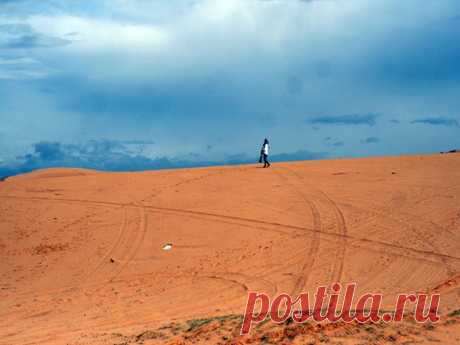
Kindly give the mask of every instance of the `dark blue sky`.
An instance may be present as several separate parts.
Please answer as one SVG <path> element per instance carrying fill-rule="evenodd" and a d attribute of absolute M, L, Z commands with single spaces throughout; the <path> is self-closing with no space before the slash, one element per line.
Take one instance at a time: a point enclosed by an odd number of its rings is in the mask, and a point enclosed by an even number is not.
<path fill-rule="evenodd" d="M 116 0 L 81 1 L 71 0 L 2 0 L 0 6 L 0 171 L 10 171 L 54 165 L 81 166 L 119 170 L 196 165 L 224 162 L 254 161 L 264 136 L 271 140 L 273 154 L 279 159 L 297 159 L 433 152 L 460 147 L 460 2 L 456 0 L 373 0 L 277 0 L 180 1 Z"/>

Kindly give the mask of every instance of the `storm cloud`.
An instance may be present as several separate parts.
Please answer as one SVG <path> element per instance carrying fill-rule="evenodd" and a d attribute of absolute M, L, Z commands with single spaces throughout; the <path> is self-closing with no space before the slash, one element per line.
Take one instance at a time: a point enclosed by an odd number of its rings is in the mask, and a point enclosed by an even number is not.
<path fill-rule="evenodd" d="M 425 1 L 423 7 L 417 0 L 263 1 L 251 0 L 147 1 L 101 0 L 96 2 L 9 0 L 0 2 L 0 160 L 2 166 L 66 164 L 92 164 L 106 154 L 105 168 L 152 167 L 157 159 L 195 163 L 228 161 L 231 155 L 257 156 L 263 138 L 270 138 L 273 155 L 314 158 L 309 152 L 320 152 L 330 157 L 437 152 L 449 147 L 460 147 L 458 132 L 460 101 L 460 56 L 458 15 L 460 4 L 457 0 Z M 117 143 L 125 147 L 91 148 L 92 141 Z M 363 145 L 362 138 L 380 138 L 372 145 Z M 127 145 L 127 141 L 140 141 L 151 144 Z M 36 147 L 39 142 L 49 143 L 47 147 Z"/>

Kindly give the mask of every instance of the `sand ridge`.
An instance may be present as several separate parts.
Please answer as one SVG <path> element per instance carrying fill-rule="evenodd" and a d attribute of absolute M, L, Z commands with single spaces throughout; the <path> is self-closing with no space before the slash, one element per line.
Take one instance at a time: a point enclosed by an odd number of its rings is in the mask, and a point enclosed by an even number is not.
<path fill-rule="evenodd" d="M 357 282 L 359 292 L 382 292 L 386 306 L 391 306 L 395 296 L 402 292 L 438 292 L 442 294 L 441 309 L 452 321 L 431 335 L 440 339 L 449 332 L 453 343 L 458 343 L 459 332 L 454 311 L 460 309 L 460 184 L 460 154 L 282 163 L 274 164 L 268 170 L 252 165 L 125 173 L 112 173 L 78 169 L 46 169 L 10 178 L 0 183 L 0 298 L 0 344 L 56 344 L 167 343 L 176 341 L 215 344 L 219 330 L 238 322 L 238 316 L 244 311 L 247 291 L 263 291 L 273 296 L 281 292 L 297 294 L 303 291 L 313 291 L 320 284 Z M 164 337 L 146 336 L 143 332 L 167 327 L 175 329 L 173 325 L 182 325 Z M 212 320 L 190 330 L 189 320 Z M 222 343 L 234 341 L 232 330 L 218 339 Z M 186 338 L 182 333 L 199 331 L 207 337 Z M 167 242 L 173 245 L 169 252 L 162 249 Z M 353 343 L 350 337 L 344 336 L 339 341 Z M 296 340 L 285 336 L 281 341 L 289 343 Z"/>

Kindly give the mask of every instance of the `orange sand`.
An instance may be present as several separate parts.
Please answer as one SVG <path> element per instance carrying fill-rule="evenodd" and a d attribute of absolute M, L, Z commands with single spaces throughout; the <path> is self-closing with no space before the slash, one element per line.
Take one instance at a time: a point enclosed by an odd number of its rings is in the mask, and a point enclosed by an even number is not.
<path fill-rule="evenodd" d="M 359 292 L 383 292 L 388 308 L 398 292 L 441 292 L 441 311 L 444 316 L 460 308 L 460 154 L 444 155 L 355 159 L 274 164 L 268 170 L 253 165 L 133 173 L 109 173 L 75 169 L 48 169 L 10 178 L 0 184 L 0 344 L 115 344 L 121 335 L 137 334 L 169 324 L 224 315 L 243 313 L 248 290 L 264 291 L 272 295 L 282 292 L 296 294 L 302 291 L 313 291 L 319 284 L 357 282 Z M 420 325 L 422 342 L 460 343 L 460 324 L 454 320 L 430 334 Z M 213 335 L 220 330 L 216 327 L 207 338 L 186 338 L 179 329 L 176 335 L 185 343 L 218 343 Z M 172 335 L 168 339 L 126 338 L 124 343 L 181 343 Z M 342 343 L 353 343 L 353 333 L 343 335 Z M 164 243 L 173 243 L 172 251 L 161 250 Z"/>

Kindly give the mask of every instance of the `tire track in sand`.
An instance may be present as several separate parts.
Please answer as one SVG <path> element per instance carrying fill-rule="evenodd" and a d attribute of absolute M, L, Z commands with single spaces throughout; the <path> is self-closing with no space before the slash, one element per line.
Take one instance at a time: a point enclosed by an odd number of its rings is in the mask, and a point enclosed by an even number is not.
<path fill-rule="evenodd" d="M 345 218 L 342 212 L 335 202 L 328 196 L 325 192 L 318 190 L 328 202 L 331 205 L 334 212 L 337 226 L 338 233 L 343 236 L 343 241 L 340 241 L 336 252 L 337 254 L 338 260 L 334 260 L 334 263 L 330 279 L 330 283 L 341 282 L 342 277 L 347 247 L 347 233 L 348 233 L 346 225 Z"/>
<path fill-rule="evenodd" d="M 401 251 L 402 254 L 409 252 L 416 255 L 413 259 L 421 260 L 420 255 L 427 256 L 438 259 L 444 258 L 450 260 L 460 261 L 460 257 L 450 255 L 433 251 L 423 250 L 371 239 L 354 237 L 348 234 L 344 235 L 321 230 L 321 234 L 337 241 L 347 240 L 358 243 L 364 248 L 375 246 L 385 249 L 391 249 Z M 266 221 L 219 214 L 207 212 L 182 209 L 168 208 L 151 205 L 142 205 L 145 209 L 169 213 L 173 213 L 185 215 L 191 215 L 208 219 L 227 219 L 256 224 L 266 225 L 276 227 L 296 230 L 304 232 L 319 232 L 311 228 Z M 131 203 L 121 203 L 87 200 L 29 197 L 15 196 L 0 196 L 0 198 L 13 198 L 27 200 L 42 200 L 44 199 L 56 202 L 85 203 L 118 206 L 128 206 L 134 208 L 140 207 Z M 356 243 L 352 245 L 358 246 Z"/>
<path fill-rule="evenodd" d="M 82 285 L 84 285 L 88 280 L 94 276 L 104 267 L 120 245 L 123 241 L 123 237 L 126 236 L 126 230 L 128 218 L 128 212 L 127 208 L 123 206 L 123 216 L 122 221 L 119 227 L 117 238 L 114 243 L 111 247 L 102 258 L 99 262 L 94 269 L 93 269 L 87 274 L 85 276 L 82 280 Z"/>
<path fill-rule="evenodd" d="M 305 194 L 295 187 L 284 175 L 277 172 L 275 169 L 274 172 L 290 185 L 294 189 L 296 193 L 300 195 L 302 199 L 308 206 L 313 217 L 313 229 L 312 240 L 309 246 L 309 250 L 302 260 L 302 265 L 301 270 L 296 279 L 294 285 L 291 295 L 295 295 L 300 293 L 308 281 L 310 275 L 313 269 L 319 249 L 322 226 L 321 223 L 321 217 L 319 212 L 315 204 L 311 200 L 307 198 Z"/>
<path fill-rule="evenodd" d="M 114 263 L 103 263 L 99 265 L 97 270 L 93 271 L 93 274 L 103 275 L 102 284 L 93 284 L 91 289 L 87 289 L 84 293 L 93 294 L 103 289 L 119 275 L 130 261 L 134 258 L 143 242 L 145 237 L 147 222 L 147 216 L 144 207 L 140 207 L 138 208 L 132 208 L 139 210 L 140 214 L 139 219 L 139 225 L 134 234 L 134 239 L 128 238 L 128 245 L 123 245 L 124 240 L 116 241 L 116 244 L 112 247 L 111 252 L 117 251 L 115 250 L 121 247 L 123 256 L 127 260 L 123 260 L 121 265 L 114 266 Z M 46 329 L 48 333 L 52 331 L 57 333 L 66 327 L 66 323 L 62 321 L 57 320 L 51 323 L 48 323 Z M 123 238 L 123 234 L 126 233 L 126 226 L 122 225 L 121 235 L 118 239 Z M 35 339 L 34 332 L 27 334 L 27 340 L 31 337 Z M 41 328 L 35 332 L 38 334 L 43 332 L 43 328 Z"/>
<path fill-rule="evenodd" d="M 147 214 L 145 208 L 141 206 L 130 208 L 139 212 L 138 221 L 139 225 L 135 227 L 133 231 L 127 231 L 129 228 L 129 218 L 127 215 L 128 209 L 124 209 L 126 213 L 122 223 L 120 233 L 117 241 L 98 266 L 91 274 L 91 276 L 101 276 L 102 284 L 94 286 L 94 289 L 90 291 L 94 293 L 104 288 L 117 277 L 118 277 L 128 264 L 134 259 L 138 252 L 144 241 L 147 230 Z M 112 254 L 115 256 L 114 261 L 108 260 L 108 256 Z"/>
<path fill-rule="evenodd" d="M 332 209 L 335 219 L 336 229 L 336 233 L 344 239 L 338 242 L 338 249 L 335 251 L 336 255 L 336 259 L 332 263 L 332 270 L 329 279 L 330 283 L 340 282 L 342 278 L 345 258 L 347 247 L 347 243 L 348 233 L 345 218 L 342 212 L 334 200 L 333 200 L 323 191 L 315 187 L 307 186 L 319 196 L 318 201 L 322 200 L 323 204 L 327 205 L 329 209 Z M 283 169 L 290 172 L 292 176 L 293 176 L 301 183 L 302 187 L 306 186 L 303 176 L 298 174 L 295 170 L 287 167 L 280 167 Z"/>

